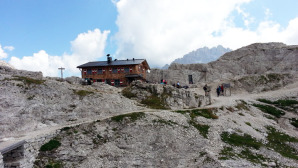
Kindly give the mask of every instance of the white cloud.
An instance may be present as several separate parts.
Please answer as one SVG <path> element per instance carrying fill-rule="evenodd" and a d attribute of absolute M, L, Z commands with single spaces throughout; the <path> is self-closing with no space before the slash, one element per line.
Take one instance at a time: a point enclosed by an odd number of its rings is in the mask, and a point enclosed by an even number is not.
<path fill-rule="evenodd" d="M 5 46 L 4 49 L 6 50 L 13 51 L 14 49 L 14 47 L 12 46 Z"/>
<path fill-rule="evenodd" d="M 298 38 L 297 34 L 298 26 L 298 18 L 291 20 L 287 28 L 283 28 L 277 23 L 266 19 L 271 15 L 270 10 L 266 10 L 267 17 L 263 19 L 265 21 L 258 23 L 257 30 L 250 30 L 249 26 L 254 20 L 247 11 L 242 10 L 240 7 L 251 1 L 249 0 L 230 0 L 226 1 L 218 0 L 189 0 L 185 1 L 177 0 L 121 0 L 116 3 L 118 12 L 117 23 L 119 30 L 115 37 L 118 43 L 117 57 L 122 58 L 146 58 L 152 67 L 157 66 L 161 66 L 172 61 L 177 58 L 181 57 L 185 54 L 200 47 L 212 47 L 220 44 L 226 47 L 234 49 L 257 42 L 266 42 L 277 41 L 289 44 L 298 43 Z M 237 27 L 234 22 L 233 17 L 231 14 L 235 10 L 242 15 L 246 27 Z"/>
<path fill-rule="evenodd" d="M 9 62 L 13 66 L 18 69 L 22 69 L 36 71 L 42 71 L 45 76 L 59 76 L 58 67 L 64 67 L 66 72 L 68 76 L 73 75 L 80 75 L 80 71 L 76 68 L 77 66 L 90 61 L 95 61 L 104 55 L 104 50 L 106 43 L 107 37 L 110 31 L 105 31 L 101 32 L 98 28 L 93 31 L 88 31 L 87 33 L 83 33 L 79 34 L 75 40 L 71 42 L 72 54 L 64 54 L 61 56 L 52 56 L 47 53 L 43 50 L 33 54 L 33 56 L 26 56 L 22 58 L 12 57 Z"/>
<path fill-rule="evenodd" d="M 1 43 L 0 46 L 0 59 L 2 59 L 7 58 L 7 54 L 2 48 Z"/>

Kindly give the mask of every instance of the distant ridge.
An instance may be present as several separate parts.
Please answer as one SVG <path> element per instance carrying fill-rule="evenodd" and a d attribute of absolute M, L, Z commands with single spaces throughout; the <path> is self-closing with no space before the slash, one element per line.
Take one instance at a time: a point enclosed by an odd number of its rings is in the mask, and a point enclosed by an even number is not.
<path fill-rule="evenodd" d="M 200 48 L 185 55 L 181 58 L 178 58 L 174 60 L 171 64 L 174 63 L 183 64 L 187 64 L 204 63 L 208 63 L 216 60 L 221 56 L 228 52 L 232 51 L 232 50 L 228 48 L 224 48 L 223 46 L 219 45 L 216 47 L 209 48 L 207 47 Z M 167 64 L 161 69 L 168 69 L 169 65 Z"/>

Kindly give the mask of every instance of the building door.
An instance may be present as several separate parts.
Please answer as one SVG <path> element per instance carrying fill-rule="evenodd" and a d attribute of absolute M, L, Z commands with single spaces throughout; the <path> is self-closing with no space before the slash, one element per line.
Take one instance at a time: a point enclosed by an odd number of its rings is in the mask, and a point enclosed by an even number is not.
<path fill-rule="evenodd" d="M 193 80 L 192 75 L 188 75 L 189 83 L 189 84 L 193 84 Z"/>
<path fill-rule="evenodd" d="M 115 79 L 115 86 L 120 86 L 120 80 L 119 79 Z"/>

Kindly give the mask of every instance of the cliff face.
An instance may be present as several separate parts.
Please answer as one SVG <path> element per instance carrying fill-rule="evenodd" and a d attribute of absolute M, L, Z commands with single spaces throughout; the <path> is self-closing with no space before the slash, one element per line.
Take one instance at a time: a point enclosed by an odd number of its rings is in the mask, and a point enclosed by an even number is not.
<path fill-rule="evenodd" d="M 181 64 L 173 64 L 166 70 L 153 69 L 150 74 L 147 75 L 147 81 L 157 82 L 161 79 L 167 79 L 170 83 L 174 83 L 178 81 L 183 84 L 189 84 L 189 75 L 191 75 L 194 84 L 209 82 L 217 80 L 231 80 L 236 76 L 259 75 L 267 73 L 282 73 L 293 74 L 295 75 L 298 69 L 298 46 L 288 46 L 284 44 L 280 43 L 256 43 L 225 54 L 217 60 L 206 64 L 191 64 L 187 65 Z M 206 70 L 206 82 L 205 79 L 205 72 Z"/>
<path fill-rule="evenodd" d="M 172 63 L 184 64 L 203 63 L 207 63 L 213 61 L 214 61 L 226 53 L 231 51 L 231 49 L 225 48 L 223 46 L 219 45 L 220 46 L 214 47 L 209 49 L 208 47 L 200 48 L 187 54 L 182 57 L 184 58 L 179 58 L 173 61 Z"/>

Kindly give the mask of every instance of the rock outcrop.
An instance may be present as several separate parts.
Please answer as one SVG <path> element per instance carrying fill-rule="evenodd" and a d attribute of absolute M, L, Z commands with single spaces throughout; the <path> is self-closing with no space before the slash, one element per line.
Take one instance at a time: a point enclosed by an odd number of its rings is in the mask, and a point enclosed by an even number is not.
<path fill-rule="evenodd" d="M 162 107 L 166 109 L 181 109 L 196 108 L 204 106 L 210 103 L 209 100 L 205 100 L 205 96 L 201 95 L 193 90 L 182 88 L 177 88 L 173 86 L 169 85 L 153 84 L 143 83 L 139 81 L 135 81 L 130 86 L 126 88 L 122 91 L 123 95 L 133 99 L 139 102 L 144 104 L 148 104 L 152 105 L 153 104 L 158 105 L 159 108 Z"/>
<path fill-rule="evenodd" d="M 241 76 L 254 75 L 262 75 L 270 73 L 283 73 L 291 74 L 295 76 L 298 69 L 298 46 L 288 46 L 284 44 L 280 43 L 256 43 L 225 54 L 217 60 L 206 64 L 191 64 L 187 65 L 181 64 L 173 64 L 166 70 L 152 69 L 150 73 L 147 76 L 147 80 L 153 82 L 158 82 L 162 79 L 166 79 L 170 83 L 174 83 L 178 81 L 185 85 L 189 85 L 189 81 L 190 75 L 192 79 L 194 84 L 215 82 L 221 80 L 232 80 L 236 77 L 241 78 Z"/>

